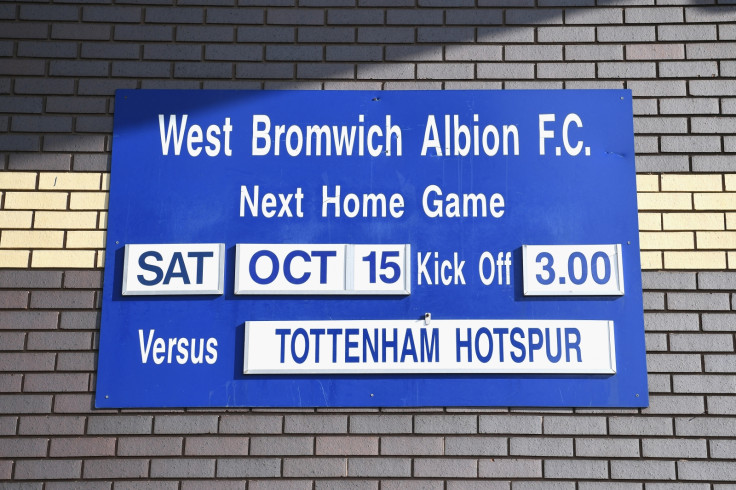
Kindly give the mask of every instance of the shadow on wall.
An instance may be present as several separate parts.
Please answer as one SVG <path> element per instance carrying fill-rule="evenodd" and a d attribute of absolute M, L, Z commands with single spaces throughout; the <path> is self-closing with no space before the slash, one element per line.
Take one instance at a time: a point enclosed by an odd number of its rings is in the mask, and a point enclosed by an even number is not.
<path fill-rule="evenodd" d="M 351 0 L 346 7 L 303 6 L 267 7 L 248 0 L 240 0 L 241 7 L 174 7 L 122 5 L 9 5 L 0 12 L 0 40 L 0 75 L 0 110 L 0 148 L 13 153 L 5 168 L 33 170 L 39 151 L 49 155 L 43 169 L 108 171 L 114 105 L 110 98 L 117 88 L 176 89 L 426 89 L 623 88 L 630 79 L 658 77 L 626 66 L 630 60 L 684 59 L 684 41 L 718 40 L 717 23 L 736 21 L 736 7 L 697 0 L 684 5 L 654 6 L 654 0 L 634 0 L 624 7 L 615 0 L 482 0 L 456 0 L 450 8 L 442 1 L 398 1 L 356 8 Z M 699 28 L 702 37 L 695 39 L 683 29 Z M 595 62 L 612 62 L 609 70 L 600 70 Z M 682 54 L 656 52 L 678 48 Z"/>

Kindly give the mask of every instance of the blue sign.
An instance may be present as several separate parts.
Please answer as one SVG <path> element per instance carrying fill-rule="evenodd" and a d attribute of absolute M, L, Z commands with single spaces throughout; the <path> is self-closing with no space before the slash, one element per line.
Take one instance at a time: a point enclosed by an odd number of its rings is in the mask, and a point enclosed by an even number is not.
<path fill-rule="evenodd" d="M 642 407 L 648 405 L 638 233 L 631 92 L 626 90 L 345 92 L 313 91 L 177 91 L 119 90 L 116 95 L 111 182 L 96 399 L 96 407 L 208 407 L 497 406 Z"/>

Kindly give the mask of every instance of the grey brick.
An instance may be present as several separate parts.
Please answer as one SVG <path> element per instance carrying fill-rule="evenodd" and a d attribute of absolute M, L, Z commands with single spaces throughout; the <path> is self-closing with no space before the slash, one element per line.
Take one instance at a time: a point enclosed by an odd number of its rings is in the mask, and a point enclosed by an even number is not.
<path fill-rule="evenodd" d="M 88 420 L 87 434 L 148 434 L 152 433 L 153 416 L 131 415 L 125 415 L 107 416 L 101 415 L 99 416 L 90 416 Z"/>
<path fill-rule="evenodd" d="M 471 27 L 417 27 L 417 41 L 421 43 L 434 43 L 473 42 L 475 39 L 475 29 Z"/>
<path fill-rule="evenodd" d="M 49 441 L 48 439 L 34 438 L 15 438 L 13 439 L 3 439 L 3 443 L 0 447 L 0 458 L 6 458 L 10 459 L 32 457 L 46 457 Z"/>
<path fill-rule="evenodd" d="M 611 470 L 611 478 L 616 479 L 635 479 L 658 480 L 676 480 L 675 464 L 674 461 L 657 461 L 653 460 L 643 461 L 620 461 L 614 460 L 610 462 Z"/>
<path fill-rule="evenodd" d="M 354 42 L 356 38 L 355 29 L 350 27 L 301 27 L 298 31 L 298 41 L 301 43 L 305 42 L 320 43 L 350 43 Z"/>
<path fill-rule="evenodd" d="M 18 433 L 21 435 L 80 435 L 84 433 L 85 427 L 85 418 L 82 416 L 55 416 L 43 415 L 41 416 L 25 416 L 20 418 Z M 49 409 L 45 411 L 50 413 L 50 404 Z"/>
<path fill-rule="evenodd" d="M 97 364 L 97 356 L 96 352 L 59 352 L 57 355 L 57 364 L 56 369 L 62 371 L 81 371 L 90 372 L 94 371 Z"/>
<path fill-rule="evenodd" d="M 736 117 L 693 117 L 691 120 L 692 133 L 725 133 L 727 134 L 733 131 L 733 128 L 736 123 Z"/>
<path fill-rule="evenodd" d="M 68 23 L 62 24 L 56 23 L 51 25 L 51 39 L 58 39 L 81 40 L 109 40 L 111 35 L 111 26 L 102 24 Z M 46 38 L 45 28 L 41 37 Z"/>
<path fill-rule="evenodd" d="M 358 27 L 358 42 L 365 43 L 379 43 L 383 44 L 400 43 L 412 43 L 414 40 L 414 29 L 409 27 Z M 438 42 L 437 39 L 431 42 Z"/>
<path fill-rule="evenodd" d="M 657 8 L 627 8 L 625 11 L 625 23 L 674 23 L 683 22 L 684 19 L 682 7 L 659 7 Z"/>
<path fill-rule="evenodd" d="M 83 9 L 83 20 L 90 22 L 132 23 L 136 23 L 142 21 L 142 10 L 140 7 L 128 6 L 85 6 Z M 148 11 L 153 10 L 149 8 Z"/>
<path fill-rule="evenodd" d="M 690 78 L 703 77 L 714 77 L 718 75 L 718 66 L 716 62 L 659 62 L 659 77 L 683 78 L 686 77 Z"/>
<path fill-rule="evenodd" d="M 88 390 L 89 386 L 89 374 L 85 373 L 48 373 L 40 374 L 34 373 L 25 375 L 24 392 L 83 392 Z"/>
<path fill-rule="evenodd" d="M 21 392 L 21 388 L 23 376 L 21 373 L 16 373 L 12 374 L 0 374 L 0 393 L 17 393 Z M 8 435 L 4 433 L 6 418 L 0 417 L 0 435 Z M 12 433 L 15 433 L 14 428 Z"/>
<path fill-rule="evenodd" d="M 637 155 L 636 160 L 636 168 L 637 172 L 676 172 L 689 171 L 689 158 L 685 155 Z"/>
<path fill-rule="evenodd" d="M 459 24 L 477 26 L 484 25 L 503 24 L 503 16 L 501 10 L 491 9 L 447 9 L 445 23 L 453 25 Z"/>
<path fill-rule="evenodd" d="M 175 458 L 166 458 L 164 459 L 151 459 L 150 477 L 155 478 L 193 478 L 214 477 L 215 471 L 215 459 Z"/>
<path fill-rule="evenodd" d="M 314 415 L 289 414 L 285 416 L 285 433 L 301 433 L 310 434 L 333 433 L 347 433 L 347 415 L 328 415 L 324 414 Z"/>
<path fill-rule="evenodd" d="M 670 334 L 670 346 L 671 350 L 676 351 L 705 352 L 714 351 L 716 352 L 721 351 L 732 352 L 734 347 L 733 338 L 730 334 L 707 334 L 700 333 L 696 334 Z"/>
<path fill-rule="evenodd" d="M 17 49 L 17 56 L 22 57 L 57 58 L 75 58 L 77 55 L 77 44 L 73 42 L 43 41 L 19 41 Z"/>
<path fill-rule="evenodd" d="M 706 313 L 702 315 L 703 330 L 710 331 L 736 331 L 736 314 L 720 314 Z"/>
<path fill-rule="evenodd" d="M 671 379 L 669 374 L 648 374 L 648 385 L 650 394 L 653 393 L 667 393 L 672 392 Z"/>
<path fill-rule="evenodd" d="M 327 24 L 334 24 L 367 25 L 376 24 L 384 24 L 384 10 L 374 9 L 362 8 L 360 9 L 329 9 L 327 13 Z"/>
<path fill-rule="evenodd" d="M 577 416 L 549 416 L 544 418 L 543 425 L 543 430 L 544 434 L 584 434 L 601 435 L 606 434 L 607 430 L 605 417 Z"/>
<path fill-rule="evenodd" d="M 547 61 L 562 60 L 562 46 L 558 45 L 510 45 L 505 47 L 506 60 L 511 61 Z"/>
<path fill-rule="evenodd" d="M 399 436 L 392 437 L 381 437 L 381 455 L 442 455 L 444 450 L 443 437 Z"/>
<path fill-rule="evenodd" d="M 506 27 L 493 27 L 487 28 L 479 26 L 477 36 L 479 42 L 497 43 L 501 44 L 522 43 L 531 43 L 535 41 L 534 27 L 516 27 L 512 28 Z"/>
<path fill-rule="evenodd" d="M 412 460 L 408 458 L 349 458 L 347 464 L 347 476 L 354 477 L 408 477 L 412 475 Z"/>
<path fill-rule="evenodd" d="M 716 375 L 675 375 L 673 378 L 673 388 L 675 393 L 732 393 L 736 391 L 736 376 Z"/>
<path fill-rule="evenodd" d="M 232 27 L 226 26 L 214 26 L 210 25 L 204 26 L 200 26 L 182 25 L 177 28 L 176 35 L 176 40 L 186 42 L 225 42 L 234 41 L 235 37 L 235 31 Z"/>
<path fill-rule="evenodd" d="M 708 461 L 677 461 L 678 474 L 680 478 L 690 480 L 703 480 L 708 482 L 719 481 L 731 481 L 736 480 L 736 466 L 732 462 Z"/>
<path fill-rule="evenodd" d="M 682 372 L 702 372 L 702 366 L 699 354 L 672 354 L 666 353 L 662 354 L 650 353 L 647 356 L 647 364 L 648 372 L 659 372 L 663 373 Z"/>
<path fill-rule="evenodd" d="M 353 79 L 355 69 L 354 65 L 345 63 L 334 63 L 330 64 L 318 63 L 299 63 L 297 66 L 297 78 L 302 79 Z M 301 88 L 307 89 L 305 86 Z"/>
<path fill-rule="evenodd" d="M 457 434 L 469 434 L 478 432 L 477 416 L 465 415 L 417 415 L 415 418 L 415 424 L 414 429 L 415 433 L 434 433 Z"/>
<path fill-rule="evenodd" d="M 320 455 L 377 455 L 378 451 L 379 441 L 378 437 L 356 436 L 321 436 L 316 438 L 316 449 L 315 454 Z"/>
<path fill-rule="evenodd" d="M 6 96 L 0 96 L 0 103 L 3 109 L 3 112 L 14 113 L 42 113 L 43 99 L 40 97 Z"/>
<path fill-rule="evenodd" d="M 224 433 L 251 434 L 277 434 L 282 433 L 283 417 L 279 415 L 262 415 L 245 414 L 241 415 L 223 415 L 220 419 L 220 425 L 219 432 Z"/>
<path fill-rule="evenodd" d="M 715 60 L 724 59 L 732 59 L 736 48 L 736 43 L 715 42 L 713 43 L 701 43 L 687 44 L 686 47 L 687 59 L 711 59 Z"/>
<path fill-rule="evenodd" d="M 426 9 L 422 10 L 414 9 L 387 9 L 386 24 L 395 24 L 415 26 L 416 25 L 424 25 L 443 24 L 443 10 L 432 10 Z"/>
<path fill-rule="evenodd" d="M 67 6 L 61 5 L 20 5 L 19 19 L 24 20 L 38 20 L 61 21 L 74 21 L 79 20 L 79 8 L 72 5 Z"/>
<path fill-rule="evenodd" d="M 598 77 L 603 78 L 623 78 L 627 79 L 646 78 L 656 78 L 656 64 L 653 62 L 634 62 L 628 61 L 626 62 L 606 62 L 598 63 Z"/>
<path fill-rule="evenodd" d="M 676 98 L 672 99 L 664 98 L 659 100 L 661 114 L 719 114 L 719 103 L 718 99 L 696 98 Z"/>
<path fill-rule="evenodd" d="M 674 272 L 666 271 L 651 272 L 647 271 L 642 273 L 642 285 L 644 289 L 672 289 L 676 290 L 691 289 L 696 289 L 696 274 L 693 272 Z"/>
<path fill-rule="evenodd" d="M 383 57 L 383 49 L 379 46 L 326 46 L 326 61 L 380 61 Z"/>
<path fill-rule="evenodd" d="M 28 350 L 84 350 L 90 348 L 92 335 L 90 332 L 30 332 L 28 335 Z"/>
<path fill-rule="evenodd" d="M 480 45 L 447 45 L 445 48 L 445 58 L 449 61 L 461 60 L 468 61 L 500 61 L 502 58 L 502 46 Z M 441 49 L 439 49 L 440 58 L 441 60 Z"/>
<path fill-rule="evenodd" d="M 276 8 L 267 10 L 267 24 L 301 25 L 320 25 L 324 24 L 324 11 L 316 9 L 291 9 Z"/>
<path fill-rule="evenodd" d="M 451 455 L 474 456 L 504 456 L 508 455 L 507 438 L 478 436 L 472 437 L 448 437 L 445 438 L 445 455 Z M 382 442 L 382 451 L 385 444 L 385 438 Z"/>
<path fill-rule="evenodd" d="M 649 414 L 700 414 L 704 412 L 704 401 L 702 396 L 685 396 L 679 395 L 675 396 L 657 395 L 649 397 L 649 407 L 645 412 Z"/>
<path fill-rule="evenodd" d="M 660 41 L 699 41 L 716 40 L 717 34 L 716 25 L 659 25 L 657 28 L 657 39 Z"/>
<path fill-rule="evenodd" d="M 200 60 L 202 56 L 202 49 L 199 45 L 179 44 L 148 44 L 144 46 L 144 59 L 161 60 L 171 61 L 176 60 Z"/>
<path fill-rule="evenodd" d="M 538 10 L 534 9 L 506 9 L 506 24 L 511 25 L 515 24 L 524 25 L 539 25 L 562 24 L 562 10 L 558 9 L 542 9 Z"/>
<path fill-rule="evenodd" d="M 322 46 L 314 45 L 298 46 L 282 45 L 266 46 L 266 59 L 269 60 L 321 60 L 323 56 Z"/>
<path fill-rule="evenodd" d="M 411 433 L 413 425 L 411 416 L 407 415 L 378 414 L 376 415 L 350 415 L 350 433 L 363 434 L 384 434 Z"/>
<path fill-rule="evenodd" d="M 112 44 L 110 43 L 85 43 L 82 47 L 81 53 L 83 58 L 121 59 L 139 59 L 141 50 L 140 45 L 135 44 L 121 43 Z M 105 76 L 107 73 L 90 73 L 89 76 Z M 76 75 L 80 70 L 74 72 L 70 72 L 69 75 Z"/>
<path fill-rule="evenodd" d="M 313 490 L 313 484 L 311 480 L 298 480 L 290 479 L 288 480 L 252 480 L 248 482 L 248 486 L 249 490 Z M 318 483 L 316 489 L 324 488 L 331 489 L 334 483 L 336 489 L 341 488 L 339 480 L 318 480 L 317 482 L 328 482 L 324 487 L 320 487 Z M 242 490 L 242 486 L 237 488 Z M 350 488 L 348 484 L 347 488 Z"/>
<path fill-rule="evenodd" d="M 105 147 L 105 139 L 104 135 L 53 134 L 44 136 L 44 151 L 61 152 L 95 152 L 104 151 Z M 90 296 L 88 292 L 76 291 L 67 292 L 65 291 L 58 291 L 54 292 L 37 292 L 38 301 L 52 303 L 57 300 L 62 301 L 72 301 L 67 304 L 66 308 L 73 308 L 72 304 L 77 304 L 77 301 L 81 301 L 80 305 L 87 300 L 84 296 Z M 89 81 L 93 79 L 86 79 L 83 81 Z M 82 85 L 80 80 L 80 90 Z M 51 308 L 54 306 L 44 306 Z M 80 307 L 89 307 L 87 306 L 77 306 Z"/>
<path fill-rule="evenodd" d="M 535 437 L 512 437 L 510 440 L 510 455 L 515 456 L 573 456 L 573 438 Z"/>
<path fill-rule="evenodd" d="M 644 458 L 684 458 L 688 459 L 695 458 L 707 458 L 706 440 L 702 439 L 684 439 L 668 438 L 666 439 L 642 439 L 642 450 Z"/>
<path fill-rule="evenodd" d="M 602 26 L 597 28 L 597 40 L 600 42 L 624 42 L 628 43 L 635 42 L 651 42 L 655 41 L 656 35 L 656 30 L 654 26 Z"/>
<path fill-rule="evenodd" d="M 381 490 L 444 490 L 444 481 L 413 478 L 410 480 L 403 479 L 391 480 L 382 479 L 380 483 L 381 486 Z M 463 484 L 467 484 L 467 480 L 451 480 L 448 482 L 462 482 Z M 366 486 L 363 488 L 370 489 L 377 488 L 377 482 L 375 487 Z M 462 486 L 469 490 L 474 487 Z M 347 489 L 353 490 L 352 487 L 346 486 Z M 368 485 L 369 481 L 366 481 Z"/>
<path fill-rule="evenodd" d="M 577 480 L 588 479 L 607 479 L 608 473 L 608 466 L 607 461 L 601 460 L 546 460 L 544 463 L 544 474 L 545 478 L 568 478 L 573 475 Z"/>
<path fill-rule="evenodd" d="M 159 25 L 125 25 L 116 25 L 114 28 L 114 39 L 117 41 L 174 41 L 174 30 L 173 26 Z"/>
<path fill-rule="evenodd" d="M 198 434 L 217 433 L 218 419 L 217 415 L 207 415 L 200 414 L 196 415 L 156 415 L 154 422 L 154 434 Z"/>
<path fill-rule="evenodd" d="M 593 43 L 595 40 L 595 27 L 568 26 L 563 26 L 559 27 L 538 27 L 538 42 L 549 43 Z"/>
<path fill-rule="evenodd" d="M 252 437 L 250 441 L 250 454 L 262 456 L 269 455 L 310 455 L 314 454 L 314 437 Z"/>
<path fill-rule="evenodd" d="M 145 19 L 147 23 L 178 24 L 198 24 L 203 22 L 204 18 L 204 9 L 196 7 L 146 7 Z"/>
<path fill-rule="evenodd" d="M 15 480 L 22 480 L 66 479 L 72 479 L 79 478 L 81 474 L 82 461 L 78 460 L 42 459 L 28 459 L 15 461 Z"/>
<path fill-rule="evenodd" d="M 648 331 L 697 331 L 699 328 L 699 321 L 698 314 L 694 313 L 647 313 L 644 318 L 645 322 L 645 329 Z"/>
<path fill-rule="evenodd" d="M 242 78 L 268 79 L 273 78 L 292 78 L 294 74 L 294 66 L 290 63 L 238 63 L 236 66 L 236 77 Z"/>
<path fill-rule="evenodd" d="M 665 301 L 664 303 L 665 296 L 664 293 L 643 292 L 643 302 L 644 310 L 664 310 Z"/>
<path fill-rule="evenodd" d="M 537 78 L 542 79 L 552 78 L 553 79 L 578 79 L 595 78 L 595 65 L 592 63 L 575 63 L 564 62 L 560 63 L 541 63 L 537 65 Z"/>
<path fill-rule="evenodd" d="M 148 474 L 149 461 L 145 459 L 136 459 L 127 458 L 123 459 L 91 459 L 85 460 L 84 465 L 83 478 L 90 479 L 96 478 L 100 479 L 121 478 L 145 478 Z"/>
<path fill-rule="evenodd" d="M 345 458 L 322 458 L 311 457 L 307 458 L 284 458 L 283 465 L 283 475 L 286 477 L 342 477 L 347 476 L 347 462 Z"/>
<path fill-rule="evenodd" d="M 476 477 L 478 470 L 478 462 L 474 459 L 456 459 L 436 458 L 428 459 L 416 458 L 414 461 L 413 475 L 419 477 L 467 478 L 471 478 Z"/>
<path fill-rule="evenodd" d="M 55 353 L 39 353 L 17 352 L 5 352 L 0 359 L 0 370 L 5 371 L 30 372 L 31 371 L 49 371 L 53 370 L 55 362 Z"/>
<path fill-rule="evenodd" d="M 579 457 L 601 457 L 605 458 L 610 457 L 618 458 L 619 457 L 639 457 L 640 455 L 638 439 L 604 438 L 575 438 L 575 455 Z"/>
<path fill-rule="evenodd" d="M 99 328 L 99 313 L 94 311 L 64 311 L 61 315 L 60 329 L 94 329 Z"/>
<path fill-rule="evenodd" d="M 5 38 L 12 39 L 47 39 L 48 25 L 44 23 L 35 23 L 25 22 L 9 23 L 7 22 L 3 24 L 3 34 Z"/>
<path fill-rule="evenodd" d="M 474 79 L 475 64 L 452 63 L 443 62 L 445 63 L 434 63 L 430 64 L 424 63 L 417 64 L 417 79 Z"/>
<path fill-rule="evenodd" d="M 183 437 L 118 437 L 117 456 L 173 456 L 182 454 Z"/>
<path fill-rule="evenodd" d="M 730 310 L 729 297 L 727 293 L 673 293 L 667 293 L 668 308 L 675 310 L 692 310 L 701 311 Z"/>
<path fill-rule="evenodd" d="M 635 435 L 639 436 L 646 435 L 659 435 L 664 436 L 673 434 L 673 430 L 672 419 L 667 417 L 611 417 L 609 420 L 609 435 Z"/>
<path fill-rule="evenodd" d="M 736 85 L 730 80 L 693 80 L 688 82 L 691 95 L 700 96 L 736 96 Z"/>
<path fill-rule="evenodd" d="M 216 24 L 220 23 L 225 24 L 243 25 L 252 24 L 262 24 L 264 19 L 264 10 L 256 8 L 216 8 L 208 7 L 206 13 L 207 24 Z"/>
<path fill-rule="evenodd" d="M 213 436 L 211 437 L 189 437 L 186 439 L 185 450 L 185 455 L 192 455 L 205 456 L 210 455 L 225 456 L 229 455 L 238 456 L 244 456 L 248 454 L 249 444 L 249 439 L 246 437 L 231 437 Z"/>
<path fill-rule="evenodd" d="M 517 459 L 495 458 L 493 459 L 481 459 L 479 462 L 479 477 L 484 478 L 542 478 L 542 461 L 535 459 Z"/>
<path fill-rule="evenodd" d="M 115 438 L 111 437 L 106 438 L 94 437 L 64 437 L 52 439 L 50 445 L 49 456 L 54 457 L 77 457 L 100 456 L 113 456 L 115 453 Z"/>
<path fill-rule="evenodd" d="M 477 74 L 478 78 L 497 79 L 507 80 L 508 79 L 530 79 L 534 78 L 535 70 L 534 64 L 528 63 L 477 63 Z"/>
<path fill-rule="evenodd" d="M 634 124 L 635 134 L 652 134 L 656 135 L 665 133 L 684 134 L 688 132 L 688 123 L 687 118 L 683 117 L 635 117 Z"/>
<path fill-rule="evenodd" d="M 60 288 L 61 284 L 62 272 L 58 271 L 38 271 L 16 270 L 0 270 L 0 288 Z"/>
<path fill-rule="evenodd" d="M 212 60 L 255 61 L 263 60 L 263 48 L 259 46 L 249 45 L 210 44 L 205 47 L 205 60 Z"/>
<path fill-rule="evenodd" d="M 714 459 L 732 459 L 733 455 L 736 451 L 736 440 L 730 439 L 726 440 L 720 439 L 709 440 L 710 452 L 710 457 Z"/>
<path fill-rule="evenodd" d="M 514 414 L 512 415 L 481 415 L 479 418 L 479 433 L 512 434 L 542 434 L 542 417 L 537 415 L 524 415 Z"/>
<path fill-rule="evenodd" d="M 603 24 L 621 24 L 623 21 L 623 9 L 619 8 L 598 8 L 574 9 L 565 9 L 565 24 L 588 24 L 596 26 Z"/>
<path fill-rule="evenodd" d="M 210 62 L 206 63 L 194 62 L 177 62 L 174 66 L 174 76 L 178 78 L 194 78 L 198 79 L 205 78 L 231 78 L 233 73 L 233 68 L 231 63 L 220 63 Z"/>
<path fill-rule="evenodd" d="M 382 63 L 380 64 L 359 64 L 357 67 L 357 75 L 358 79 L 413 79 L 414 75 L 415 65 L 408 63 Z"/>
<path fill-rule="evenodd" d="M 688 436 L 709 437 L 713 436 L 720 437 L 732 437 L 736 436 L 736 419 L 723 417 L 701 416 L 703 417 L 679 417 L 675 419 L 676 434 L 679 436 Z"/>

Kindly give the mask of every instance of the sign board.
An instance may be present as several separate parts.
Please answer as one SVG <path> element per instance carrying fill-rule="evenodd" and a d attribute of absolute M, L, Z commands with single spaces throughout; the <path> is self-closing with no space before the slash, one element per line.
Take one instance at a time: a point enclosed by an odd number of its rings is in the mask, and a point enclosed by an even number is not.
<path fill-rule="evenodd" d="M 630 91 L 442 91 L 393 92 L 263 91 L 117 91 L 96 406 L 102 407 L 502 406 L 646 407 L 647 393 L 634 161 L 632 103 Z"/>

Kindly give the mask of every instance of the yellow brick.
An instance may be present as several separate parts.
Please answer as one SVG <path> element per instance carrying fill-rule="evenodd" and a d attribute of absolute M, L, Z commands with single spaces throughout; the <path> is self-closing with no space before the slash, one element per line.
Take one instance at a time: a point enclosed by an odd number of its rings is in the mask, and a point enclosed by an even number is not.
<path fill-rule="evenodd" d="M 35 230 L 31 231 L 21 230 L 3 230 L 0 239 L 0 247 L 3 248 L 63 248 L 64 231 L 41 231 Z"/>
<path fill-rule="evenodd" d="M 722 191 L 722 176 L 710 174 L 696 175 L 690 174 L 686 175 L 662 174 L 661 181 L 662 191 Z"/>
<path fill-rule="evenodd" d="M 105 247 L 105 239 L 106 231 L 67 231 L 66 248 L 73 249 L 79 248 L 92 249 L 100 249 Z"/>
<path fill-rule="evenodd" d="M 41 229 L 45 229 L 49 228 L 54 229 L 95 229 L 97 226 L 97 211 L 76 211 L 37 211 L 34 222 L 34 228 Z"/>
<path fill-rule="evenodd" d="M 30 211 L 0 211 L 0 229 L 25 228 L 31 228 L 33 213 Z"/>
<path fill-rule="evenodd" d="M 101 190 L 109 191 L 110 181 L 110 174 L 108 173 L 103 173 L 102 176 L 101 186 Z"/>
<path fill-rule="evenodd" d="M 32 256 L 31 267 L 36 268 L 95 268 L 95 251 L 59 250 L 34 250 Z"/>
<path fill-rule="evenodd" d="M 640 248 L 643 250 L 673 250 L 694 249 L 694 237 L 692 232 L 640 232 Z"/>
<path fill-rule="evenodd" d="M 728 191 L 736 191 L 736 174 L 726 174 L 725 176 L 724 174 L 725 184 L 725 190 Z"/>
<path fill-rule="evenodd" d="M 64 192 L 7 192 L 5 198 L 4 209 L 23 209 L 27 210 L 50 209 L 66 209 L 68 193 Z"/>
<path fill-rule="evenodd" d="M 638 192 L 654 192 L 659 191 L 659 175 L 636 175 L 636 184 Z"/>
<path fill-rule="evenodd" d="M 662 269 L 662 263 L 661 252 L 641 252 L 640 256 L 641 258 L 641 268 L 644 270 L 657 270 Z"/>
<path fill-rule="evenodd" d="M 663 228 L 666 230 L 724 230 L 724 213 L 663 213 Z"/>
<path fill-rule="evenodd" d="M 736 229 L 736 213 L 726 213 L 726 229 Z"/>
<path fill-rule="evenodd" d="M 95 209 L 100 210 L 107 209 L 108 205 L 108 200 L 109 194 L 106 192 L 72 192 L 70 196 L 70 209 L 76 210 L 91 209 Z"/>
<path fill-rule="evenodd" d="M 736 232 L 728 232 L 724 231 L 718 232 L 697 232 L 697 249 L 712 249 L 717 250 L 736 249 Z M 734 289 L 736 289 L 736 285 L 734 285 Z"/>
<path fill-rule="evenodd" d="M 660 192 L 656 193 L 638 193 L 638 206 L 639 210 L 688 210 L 692 209 L 691 194 L 687 193 L 667 193 Z"/>
<path fill-rule="evenodd" d="M 728 193 L 723 192 L 719 193 L 698 193 L 694 194 L 695 209 L 701 210 L 736 210 L 736 192 Z"/>
<path fill-rule="evenodd" d="M 108 214 L 107 212 L 100 212 L 99 221 L 99 229 L 106 230 L 107 226 L 107 222 Z"/>
<path fill-rule="evenodd" d="M 0 250 L 0 268 L 26 268 L 28 265 L 28 258 L 31 252 L 27 250 Z"/>
<path fill-rule="evenodd" d="M 4 171 L 0 173 L 0 189 L 8 190 L 13 189 L 22 189 L 31 190 L 35 189 L 37 174 L 32 172 L 12 172 Z"/>
<path fill-rule="evenodd" d="M 731 269 L 736 269 L 736 252 L 728 252 L 728 268 Z"/>
<path fill-rule="evenodd" d="M 654 230 L 661 230 L 661 213 L 639 213 L 638 217 L 639 227 L 640 230 L 645 230 L 649 231 Z"/>
<path fill-rule="evenodd" d="M 100 190 L 101 178 L 101 173 L 65 172 L 41 172 L 39 178 L 39 189 L 68 190 Z"/>
<path fill-rule="evenodd" d="M 97 263 L 96 267 L 101 268 L 105 267 L 105 251 L 100 249 L 97 253 Z"/>
<path fill-rule="evenodd" d="M 694 251 L 692 252 L 664 252 L 664 263 L 665 269 L 687 269 L 691 270 L 708 269 L 723 269 L 726 265 L 726 252 L 702 252 Z"/>

